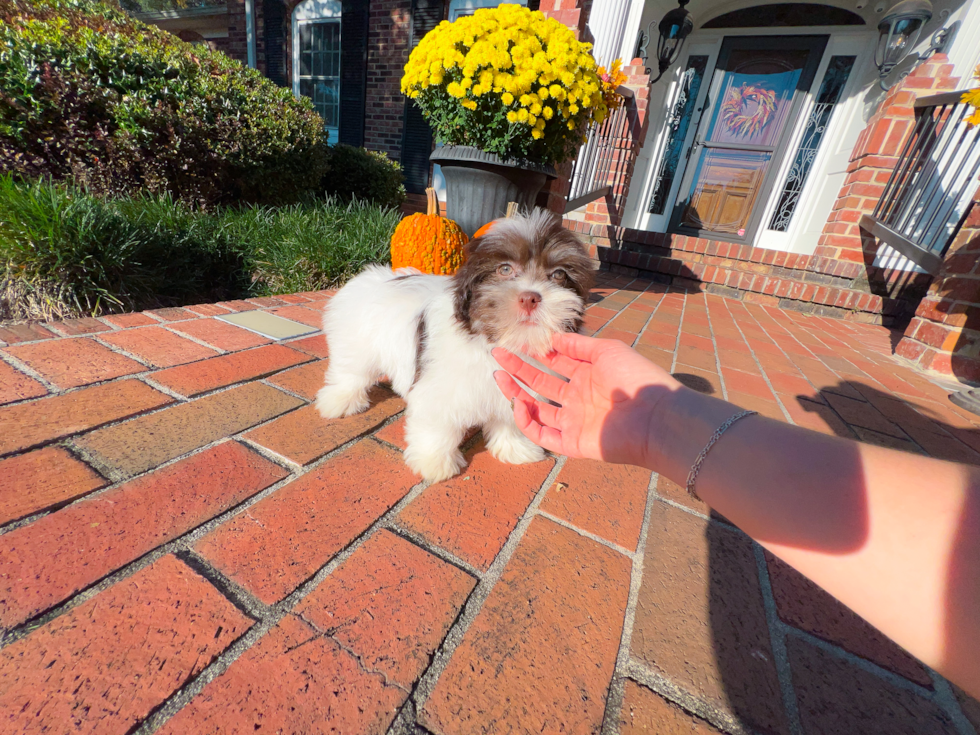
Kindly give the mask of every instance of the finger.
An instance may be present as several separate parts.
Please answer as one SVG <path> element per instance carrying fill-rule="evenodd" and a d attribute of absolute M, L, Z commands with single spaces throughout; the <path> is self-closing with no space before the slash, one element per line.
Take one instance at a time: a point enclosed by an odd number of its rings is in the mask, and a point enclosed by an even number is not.
<path fill-rule="evenodd" d="M 504 348 L 497 347 L 490 352 L 499 365 L 509 372 L 515 372 L 523 361 L 521 358 Z"/>
<path fill-rule="evenodd" d="M 555 406 L 537 401 L 522 389 L 510 375 L 503 371 L 495 371 L 494 377 L 503 394 L 509 399 L 516 402 L 520 401 L 526 405 L 530 414 L 535 421 L 546 426 L 557 426 L 557 416 L 559 408 Z"/>
<path fill-rule="evenodd" d="M 520 431 L 534 443 L 550 451 L 557 453 L 562 453 L 562 440 L 561 433 L 555 428 L 544 426 L 536 421 L 532 416 L 526 403 L 518 400 L 515 404 L 515 421 Z"/>
<path fill-rule="evenodd" d="M 550 369 L 570 379 L 580 366 L 591 364 L 580 360 L 574 359 L 555 351 L 552 351 L 538 358 L 539 361 Z"/>
<path fill-rule="evenodd" d="M 563 390 L 567 383 L 561 379 L 543 372 L 534 366 L 530 365 L 511 353 L 499 349 L 493 351 L 493 355 L 505 370 L 535 392 L 540 395 L 560 403 Z"/>
<path fill-rule="evenodd" d="M 553 338 L 552 346 L 554 350 L 573 359 L 592 363 L 601 351 L 608 348 L 607 341 L 572 333 L 560 333 Z"/>

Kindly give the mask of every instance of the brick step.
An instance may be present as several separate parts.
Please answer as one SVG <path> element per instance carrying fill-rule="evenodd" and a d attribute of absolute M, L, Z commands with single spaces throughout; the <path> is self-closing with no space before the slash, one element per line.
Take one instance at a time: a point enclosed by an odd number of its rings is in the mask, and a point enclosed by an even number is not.
<path fill-rule="evenodd" d="M 666 283 L 672 283 L 748 302 L 865 323 L 890 325 L 902 316 L 907 308 L 906 302 L 871 293 L 867 283 L 816 272 L 778 268 L 769 265 L 739 260 L 729 260 L 720 265 L 703 262 L 698 254 L 628 243 L 628 249 L 598 248 L 598 258 L 603 267 L 624 275 L 646 277 Z"/>

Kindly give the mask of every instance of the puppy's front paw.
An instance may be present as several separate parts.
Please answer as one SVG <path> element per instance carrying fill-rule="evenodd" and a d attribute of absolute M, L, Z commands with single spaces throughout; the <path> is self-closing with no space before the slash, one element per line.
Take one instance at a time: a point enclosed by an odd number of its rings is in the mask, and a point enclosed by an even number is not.
<path fill-rule="evenodd" d="M 410 445 L 404 453 L 406 464 L 417 474 L 421 475 L 425 480 L 434 483 L 448 479 L 459 473 L 466 463 L 462 453 L 457 449 L 447 453 L 432 453 L 428 454 L 418 451 L 414 451 Z"/>
<path fill-rule="evenodd" d="M 501 462 L 513 464 L 521 464 L 537 462 L 545 458 L 544 450 L 539 447 L 522 435 L 496 435 L 491 438 L 486 446 L 492 455 Z"/>
<path fill-rule="evenodd" d="M 344 417 L 359 413 L 367 409 L 369 405 L 369 400 L 366 391 L 362 389 L 353 391 L 342 386 L 326 385 L 318 391 L 315 404 L 318 411 L 324 418 L 329 419 Z"/>

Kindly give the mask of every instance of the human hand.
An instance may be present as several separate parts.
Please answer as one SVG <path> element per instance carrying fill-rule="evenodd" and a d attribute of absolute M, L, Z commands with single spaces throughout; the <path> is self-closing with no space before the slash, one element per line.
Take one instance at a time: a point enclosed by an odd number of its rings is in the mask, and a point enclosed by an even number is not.
<path fill-rule="evenodd" d="M 681 388 L 681 384 L 664 371 L 618 340 L 603 340 L 567 333 L 554 337 L 552 352 L 538 359 L 547 367 L 568 378 L 567 382 L 539 370 L 503 348 L 494 349 L 493 356 L 507 372 L 496 371 L 495 378 L 504 395 L 513 400 L 516 424 L 525 436 L 546 449 L 572 457 L 581 457 L 646 466 L 652 461 L 650 446 L 658 406 L 664 397 Z M 542 396 L 561 405 L 555 406 L 536 400 L 520 387 L 514 377 Z"/>

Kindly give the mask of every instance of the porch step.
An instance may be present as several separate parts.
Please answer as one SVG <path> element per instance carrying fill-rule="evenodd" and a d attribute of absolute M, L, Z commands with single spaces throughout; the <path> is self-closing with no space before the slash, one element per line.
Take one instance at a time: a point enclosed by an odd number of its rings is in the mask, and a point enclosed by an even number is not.
<path fill-rule="evenodd" d="M 604 268 L 627 275 L 648 277 L 661 282 L 684 286 L 745 301 L 800 311 L 805 313 L 889 326 L 912 317 L 908 301 L 873 293 L 867 279 L 848 279 L 816 272 L 798 270 L 787 273 L 787 269 L 754 262 L 733 260 L 726 266 L 706 264 L 700 260 L 700 254 L 629 243 L 628 250 L 597 246 L 597 255 Z"/>

